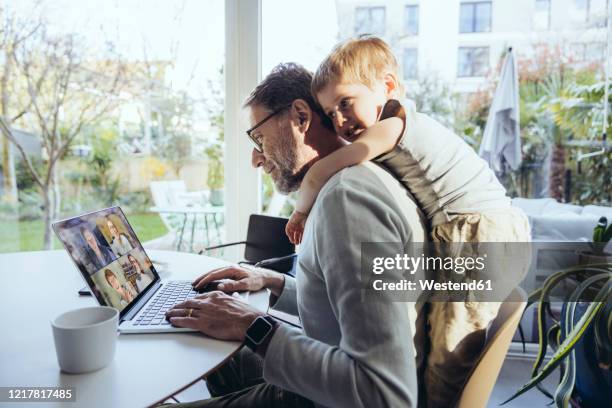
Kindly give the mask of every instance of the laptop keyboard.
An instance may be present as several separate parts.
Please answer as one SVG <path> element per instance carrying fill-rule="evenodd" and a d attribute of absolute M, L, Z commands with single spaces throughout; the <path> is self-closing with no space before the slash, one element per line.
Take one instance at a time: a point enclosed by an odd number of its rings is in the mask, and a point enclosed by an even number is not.
<path fill-rule="evenodd" d="M 171 281 L 163 285 L 156 297 L 148 303 L 146 308 L 136 319 L 132 324 L 139 326 L 165 326 L 170 324 L 165 317 L 165 313 L 176 304 L 188 299 L 197 296 L 198 292 L 194 291 L 190 282 Z"/>

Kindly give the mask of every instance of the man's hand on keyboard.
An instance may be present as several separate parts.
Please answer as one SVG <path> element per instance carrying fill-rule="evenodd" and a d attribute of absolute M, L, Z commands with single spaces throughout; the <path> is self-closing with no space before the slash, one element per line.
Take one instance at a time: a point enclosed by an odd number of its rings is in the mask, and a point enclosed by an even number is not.
<path fill-rule="evenodd" d="M 167 312 L 166 316 L 172 325 L 194 329 L 215 338 L 223 340 L 232 340 L 243 341 L 247 329 L 256 318 L 264 314 L 243 301 L 219 291 L 199 295 L 195 298 L 179 303 Z"/>
<path fill-rule="evenodd" d="M 213 270 L 195 279 L 193 283 L 194 289 L 199 291 L 206 290 L 206 286 L 214 282 L 222 279 L 226 280 L 217 285 L 216 289 L 224 292 L 245 291 L 258 291 L 265 288 L 269 288 L 274 295 L 278 296 L 282 290 L 284 283 L 284 277 L 282 274 L 262 268 L 233 266 L 229 266 Z"/>

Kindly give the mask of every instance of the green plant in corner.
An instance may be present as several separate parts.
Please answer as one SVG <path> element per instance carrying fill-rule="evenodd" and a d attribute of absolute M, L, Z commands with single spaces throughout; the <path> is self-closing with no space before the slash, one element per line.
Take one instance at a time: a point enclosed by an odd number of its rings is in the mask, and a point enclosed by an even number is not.
<path fill-rule="evenodd" d="M 580 407 L 600 406 L 601 402 L 606 400 L 606 393 L 612 381 L 612 318 L 612 261 L 604 255 L 603 262 L 580 265 L 558 272 L 548 277 L 541 288 L 529 295 L 527 307 L 538 301 L 537 313 L 539 348 L 529 381 L 507 400 L 502 405 L 535 387 L 552 399 L 557 407 L 564 408 L 579 402 Z M 572 289 L 570 294 L 563 303 L 560 316 L 553 315 L 551 307 L 554 292 L 564 284 L 569 284 Z M 605 245 L 609 241 L 612 230 L 607 224 L 607 220 L 603 216 L 594 230 L 594 241 Z M 550 394 L 540 383 L 558 368 L 561 372 L 561 377 L 555 392 Z M 544 359 L 549 346 L 555 351 L 550 359 L 545 365 Z M 590 390 L 585 385 L 593 378 L 600 382 Z M 577 366 L 581 367 L 580 372 L 583 384 L 577 386 Z M 547 315 L 551 318 L 553 323 L 548 327 Z"/>

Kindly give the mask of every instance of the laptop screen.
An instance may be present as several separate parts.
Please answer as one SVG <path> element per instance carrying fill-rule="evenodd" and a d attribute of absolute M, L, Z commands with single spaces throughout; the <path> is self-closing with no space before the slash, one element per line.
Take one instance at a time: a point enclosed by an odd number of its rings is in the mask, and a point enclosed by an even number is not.
<path fill-rule="evenodd" d="M 61 221 L 53 224 L 53 229 L 87 282 L 91 291 L 101 304 L 111 306 L 121 311 L 134 302 L 150 285 L 159 280 L 159 276 L 119 206 L 106 209 Z"/>

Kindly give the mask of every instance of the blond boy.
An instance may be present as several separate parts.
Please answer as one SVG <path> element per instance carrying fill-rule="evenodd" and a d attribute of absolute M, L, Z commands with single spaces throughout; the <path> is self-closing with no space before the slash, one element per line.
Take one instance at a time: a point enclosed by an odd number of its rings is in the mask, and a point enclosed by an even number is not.
<path fill-rule="evenodd" d="M 295 210 L 287 226 L 287 234 L 293 242 L 300 243 L 307 216 L 320 190 L 330 177 L 344 168 L 373 159 L 388 169 L 414 196 L 431 224 L 431 241 L 442 243 L 481 242 L 529 242 L 529 224 L 524 214 L 511 206 L 504 189 L 486 163 L 459 137 L 426 115 L 416 112 L 413 104 L 403 98 L 404 92 L 398 73 L 398 64 L 388 45 L 379 38 L 365 37 L 344 42 L 338 45 L 319 67 L 313 79 L 312 88 L 313 95 L 333 122 L 336 133 L 348 141 L 347 145 L 315 163 L 307 173 L 301 186 Z M 428 407 L 446 407 L 454 404 L 468 373 L 478 357 L 485 340 L 486 329 L 497 313 L 500 303 L 462 302 L 431 302 L 429 316 L 430 351 L 426 358 L 423 379 Z M 502 273 L 515 274 L 517 284 L 526 271 L 503 268 Z M 390 114 L 385 107 L 394 106 Z M 401 101 L 388 104 L 392 100 Z"/>

